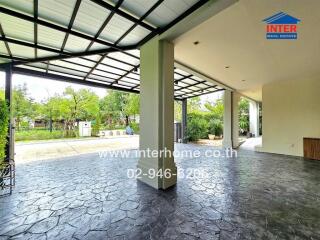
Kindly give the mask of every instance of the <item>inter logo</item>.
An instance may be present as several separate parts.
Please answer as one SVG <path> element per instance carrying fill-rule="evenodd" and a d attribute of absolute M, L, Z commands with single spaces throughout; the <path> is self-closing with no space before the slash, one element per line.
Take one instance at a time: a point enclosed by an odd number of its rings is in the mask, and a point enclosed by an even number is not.
<path fill-rule="evenodd" d="M 293 40 L 297 39 L 297 30 L 298 24 L 300 20 L 287 14 L 283 12 L 281 12 L 274 15 L 263 20 L 263 22 L 267 23 L 266 30 L 266 38 L 269 39 L 293 39 Z"/>

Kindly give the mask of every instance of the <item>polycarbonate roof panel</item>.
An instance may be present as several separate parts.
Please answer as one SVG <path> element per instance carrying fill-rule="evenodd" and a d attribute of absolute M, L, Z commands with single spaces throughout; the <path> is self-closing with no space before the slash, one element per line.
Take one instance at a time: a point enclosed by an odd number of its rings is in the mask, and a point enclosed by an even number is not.
<path fill-rule="evenodd" d="M 0 63 L 7 63 L 8 61 L 8 59 L 2 58 L 0 58 Z"/>
<path fill-rule="evenodd" d="M 7 55 L 8 53 L 5 45 L 4 42 L 0 42 L 0 53 L 3 54 Z"/>
<path fill-rule="evenodd" d="M 46 57 L 55 56 L 55 53 L 49 52 L 50 51 L 40 50 L 38 49 L 37 53 L 38 57 Z M 28 48 L 31 49 L 33 52 L 33 49 L 32 48 Z"/>
<path fill-rule="evenodd" d="M 110 11 L 106 9 L 102 8 L 98 5 L 88 0 L 82 0 L 77 14 L 74 22 L 73 27 L 75 30 L 82 31 L 86 33 L 94 36 L 98 31 L 99 29 L 110 13 Z"/>
<path fill-rule="evenodd" d="M 186 11 L 196 3 L 199 1 L 195 0 L 178 0 L 180 1 L 172 0 L 166 0 L 146 18 L 147 21 L 157 26 L 162 27 L 166 26 L 169 23 L 173 21 L 176 17 L 180 15 Z M 131 0 L 126 0 L 129 1 Z"/>
<path fill-rule="evenodd" d="M 127 36 L 123 38 L 119 44 L 121 46 L 131 45 L 135 44 L 140 41 L 139 40 L 144 38 L 149 34 L 152 32 L 142 27 L 138 26 L 134 28 Z"/>
<path fill-rule="evenodd" d="M 105 39 L 114 43 L 115 42 L 131 27 L 134 23 L 121 16 L 117 14 L 114 14 L 114 15 L 110 21 L 100 35 L 100 39 L 101 38 Z"/>
<path fill-rule="evenodd" d="M 57 23 L 63 26 L 68 26 L 71 17 L 73 12 L 76 1 L 77 0 L 39 0 L 39 16 L 40 18 L 48 20 L 54 23 Z M 27 0 L 23 0 L 21 1 L 25 1 Z"/>
<path fill-rule="evenodd" d="M 42 72 L 54 74 L 91 82 L 98 82 L 110 87 L 115 87 L 119 89 L 140 90 L 140 50 L 125 50 L 138 48 L 145 40 L 158 34 L 162 27 L 172 23 L 189 9 L 195 10 L 199 5 L 192 7 L 200 0 L 123 0 L 120 4 L 115 0 L 0 0 L 1 11 L 0 16 L 0 23 L 4 33 L 1 33 L 0 50 L 0 64 L 10 60 L 15 65 L 20 65 L 24 68 Z M 176 69 L 174 76 L 175 82 L 176 98 L 185 98 L 191 93 L 195 95 L 201 92 L 208 92 L 216 88 L 210 88 L 211 85 L 182 70 Z M 209 0 L 202 0 L 202 4 Z M 38 1 L 38 6 L 33 5 Z M 8 50 L 5 43 L 9 46 Z"/>
<path fill-rule="evenodd" d="M 63 42 L 65 35 L 65 34 L 61 32 L 44 26 L 38 25 L 38 42 L 39 44 L 44 45 L 58 49 L 62 48 L 61 47 L 61 43 Z"/>
<path fill-rule="evenodd" d="M 21 40 L 31 42 L 35 41 L 34 40 L 34 24 L 20 19 L 16 19 L 15 17 L 5 15 L 5 14 L 0 13 L 0 23 L 6 36 L 7 37 Z"/>
<path fill-rule="evenodd" d="M 11 51 L 12 55 L 19 57 L 26 58 L 34 58 L 34 49 L 32 48 L 27 47 L 15 44 L 9 43 L 8 44 Z"/>
<path fill-rule="evenodd" d="M 98 63 L 101 56 L 98 55 L 89 57 L 92 59 L 84 58 L 72 58 L 64 60 L 59 60 L 51 61 L 49 65 L 46 63 L 37 63 L 29 64 L 29 67 L 32 66 L 42 70 L 48 69 L 49 72 L 73 78 L 81 79 L 84 81 L 97 81 L 106 85 L 106 87 L 111 86 L 121 88 L 127 90 L 139 90 L 140 84 L 139 66 L 140 60 L 130 55 L 134 54 L 134 56 L 139 55 L 136 51 L 132 52 L 115 53 L 107 55 L 102 62 Z M 222 90 L 214 84 L 204 80 L 180 69 L 176 68 L 174 76 L 175 85 L 174 86 L 176 99 L 183 99 Z"/>
<path fill-rule="evenodd" d="M 33 1 L 29 0 L 21 0 L 17 1 L 11 0 L 1 0 L 0 5 L 1 5 L 18 10 L 22 12 L 27 12 L 25 13 L 32 14 L 33 12 Z"/>
<path fill-rule="evenodd" d="M 141 17 L 158 1 L 156 0 L 125 0 L 122 5 L 121 8 L 125 10 L 129 11 L 136 16 Z M 112 0 L 112 2 L 117 2 L 114 0 Z"/>
<path fill-rule="evenodd" d="M 65 50 L 72 52 L 74 52 L 85 51 L 88 46 L 89 46 L 90 42 L 89 40 L 83 39 L 82 38 L 71 35 L 69 35 L 65 48 Z"/>

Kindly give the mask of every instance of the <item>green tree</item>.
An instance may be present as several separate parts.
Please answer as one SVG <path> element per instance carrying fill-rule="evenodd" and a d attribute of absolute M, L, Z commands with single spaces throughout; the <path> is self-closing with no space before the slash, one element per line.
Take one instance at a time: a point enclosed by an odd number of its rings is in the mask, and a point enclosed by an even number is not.
<path fill-rule="evenodd" d="M 221 99 L 219 99 L 213 104 L 209 102 L 205 103 L 205 107 L 213 116 L 213 117 L 222 121 L 223 121 L 224 107 L 223 100 Z"/>
<path fill-rule="evenodd" d="M 42 102 L 37 109 L 38 116 L 40 119 L 44 119 L 47 121 L 57 122 L 62 121 L 66 119 L 68 119 L 71 114 L 71 110 L 69 106 L 70 102 L 70 100 L 64 97 L 65 96 L 56 95 L 54 96 L 49 98 L 46 102 Z"/>
<path fill-rule="evenodd" d="M 249 101 L 246 99 L 242 97 L 241 98 L 239 102 L 239 125 L 240 131 L 243 135 L 244 134 L 248 132 L 249 132 Z"/>
<path fill-rule="evenodd" d="M 77 91 L 71 87 L 67 87 L 64 92 L 65 99 L 62 101 L 60 101 L 61 107 L 60 112 L 65 114 L 65 131 L 69 137 L 73 132 L 76 120 L 92 120 L 96 117 L 99 112 L 99 98 L 95 93 L 90 90 L 86 89 L 81 89 Z"/>
<path fill-rule="evenodd" d="M 17 130 L 21 129 L 20 128 L 21 121 L 26 117 L 30 118 L 34 117 L 34 109 L 33 107 L 34 103 L 33 99 L 29 98 L 28 95 L 27 90 L 27 86 L 28 85 L 24 84 L 23 85 L 19 85 L 13 89 L 13 100 L 12 105 L 13 117 L 15 118 Z"/>
<path fill-rule="evenodd" d="M 188 108 L 188 113 L 197 112 L 201 110 L 201 101 L 200 97 L 194 97 L 189 99 L 188 100 L 187 106 Z"/>
<path fill-rule="evenodd" d="M 182 102 L 180 101 L 174 101 L 174 120 L 179 121 L 177 122 L 181 122 L 182 120 Z"/>
<path fill-rule="evenodd" d="M 2 99 L 0 99 L 0 164 L 5 157 L 5 153 L 4 149 L 5 149 L 7 133 L 9 120 L 9 113 L 8 111 L 6 102 Z"/>
<path fill-rule="evenodd" d="M 0 100 L 4 100 L 5 98 L 4 90 L 2 89 L 0 89 Z"/>
<path fill-rule="evenodd" d="M 126 98 L 126 104 L 124 108 L 125 115 L 128 116 L 133 116 L 134 122 L 135 122 L 136 115 L 138 115 L 140 110 L 140 95 L 138 94 L 130 93 Z"/>
<path fill-rule="evenodd" d="M 188 120 L 187 127 L 187 136 L 190 141 L 196 141 L 199 139 L 203 138 L 207 138 L 208 130 L 208 121 L 201 115 L 203 114 L 195 113 L 190 113 L 192 114 L 188 114 L 188 117 L 187 122 Z"/>
<path fill-rule="evenodd" d="M 126 106 L 128 102 L 128 97 L 129 93 L 119 92 L 121 91 L 109 90 L 107 96 L 106 95 L 100 102 L 100 108 L 103 120 L 107 122 L 110 127 L 114 124 L 114 121 L 117 122 L 121 121 L 122 118 L 125 117 L 125 124 L 128 125 L 129 121 L 129 115 L 125 112 Z"/>

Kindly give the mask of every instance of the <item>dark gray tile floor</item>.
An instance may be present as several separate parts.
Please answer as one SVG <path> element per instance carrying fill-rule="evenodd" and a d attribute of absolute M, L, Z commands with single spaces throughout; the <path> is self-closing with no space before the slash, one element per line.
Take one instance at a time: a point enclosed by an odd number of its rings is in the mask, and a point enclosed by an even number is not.
<path fill-rule="evenodd" d="M 127 179 L 127 168 L 135 168 L 137 162 L 136 158 L 124 159 L 117 158 L 109 159 L 100 159 L 97 153 L 41 162 L 35 162 L 17 166 L 17 184 L 13 195 L 0 199 L 0 239 L 132 239 L 292 239 L 320 239 L 320 161 L 309 161 L 287 156 L 240 151 L 237 158 L 231 159 L 219 158 L 177 159 L 177 165 L 182 168 L 204 168 L 209 175 L 203 179 L 179 179 L 176 187 L 166 191 L 157 191 L 133 179 Z M 178 144 L 177 149 L 201 149 L 202 152 L 210 147 Z"/>

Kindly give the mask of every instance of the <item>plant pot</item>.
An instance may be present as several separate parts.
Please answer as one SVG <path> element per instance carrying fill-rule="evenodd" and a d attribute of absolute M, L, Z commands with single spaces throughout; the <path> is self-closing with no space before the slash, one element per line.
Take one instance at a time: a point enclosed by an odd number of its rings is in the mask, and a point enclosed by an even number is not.
<path fill-rule="evenodd" d="M 214 140 L 215 139 L 215 135 L 211 134 L 208 134 L 209 141 L 210 140 Z"/>

